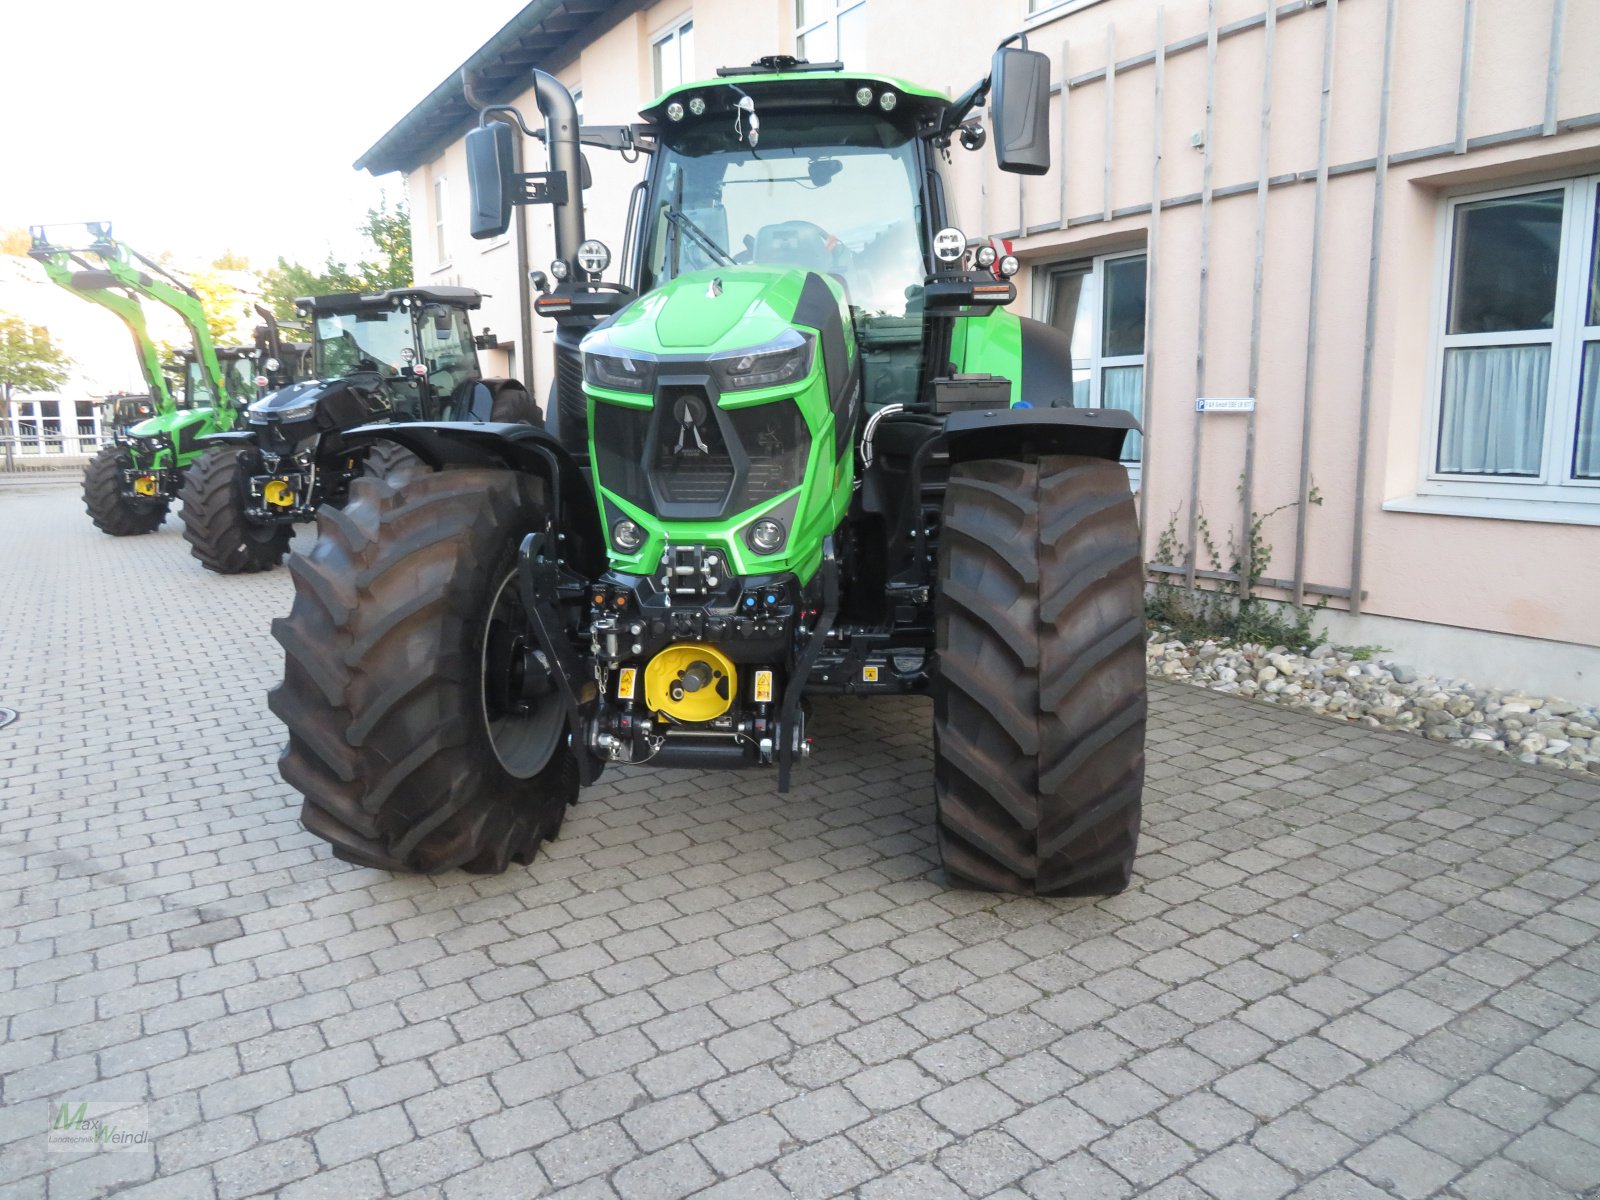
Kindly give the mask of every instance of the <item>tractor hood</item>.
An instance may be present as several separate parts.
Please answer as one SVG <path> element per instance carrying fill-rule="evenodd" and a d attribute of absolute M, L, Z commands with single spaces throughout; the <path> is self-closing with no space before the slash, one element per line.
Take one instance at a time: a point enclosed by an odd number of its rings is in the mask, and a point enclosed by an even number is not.
<path fill-rule="evenodd" d="M 783 265 L 736 265 L 684 273 L 631 304 L 606 325 L 583 339 L 585 353 L 627 354 L 656 359 L 711 357 L 770 345 L 790 334 L 796 324 L 819 328 L 830 310 L 848 319 L 839 285 L 803 268 Z"/>

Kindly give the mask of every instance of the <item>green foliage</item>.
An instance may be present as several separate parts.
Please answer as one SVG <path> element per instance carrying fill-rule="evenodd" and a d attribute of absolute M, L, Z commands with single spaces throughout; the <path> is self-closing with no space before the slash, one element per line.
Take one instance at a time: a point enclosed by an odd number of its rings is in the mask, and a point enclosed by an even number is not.
<path fill-rule="evenodd" d="M 1230 577 L 1212 581 L 1197 578 L 1194 590 L 1174 581 L 1180 577 L 1156 572 L 1145 612 L 1151 624 L 1170 628 L 1180 640 L 1223 640 L 1308 648 L 1322 639 L 1313 622 L 1320 605 L 1310 608 L 1267 602 L 1254 594 L 1272 561 L 1273 547 L 1264 539 L 1264 525 L 1271 516 L 1298 505 L 1295 501 L 1262 513 L 1254 512 L 1242 551 L 1236 544 L 1231 530 L 1227 540 L 1233 551 L 1226 567 L 1203 510 L 1196 517 L 1196 539 L 1210 571 Z M 1176 511 L 1159 537 L 1155 557 L 1158 564 L 1179 564 L 1189 560 L 1190 550 L 1178 537 Z M 1309 504 L 1320 505 L 1323 499 L 1315 487 L 1308 495 Z"/>
<path fill-rule="evenodd" d="M 412 284 L 412 249 L 408 208 L 403 201 L 391 209 L 385 195 L 376 208 L 369 209 L 360 228 L 371 251 L 352 266 L 329 257 L 319 270 L 279 258 L 276 265 L 259 274 L 262 299 L 282 322 L 295 320 L 294 304 L 295 298 L 341 292 L 376 292 Z"/>
<path fill-rule="evenodd" d="M 0 397 L 6 406 L 0 412 L 8 413 L 15 392 L 57 392 L 67 381 L 71 361 L 52 341 L 45 327 L 32 325 L 9 313 L 0 312 Z"/>

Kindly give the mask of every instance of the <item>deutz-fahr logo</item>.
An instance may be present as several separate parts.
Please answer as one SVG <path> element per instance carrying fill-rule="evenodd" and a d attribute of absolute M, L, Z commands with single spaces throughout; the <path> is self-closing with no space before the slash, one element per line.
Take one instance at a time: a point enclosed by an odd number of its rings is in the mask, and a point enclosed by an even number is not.
<path fill-rule="evenodd" d="M 49 1123 L 47 1129 L 47 1146 L 51 1152 L 77 1152 L 97 1150 L 138 1151 L 150 1149 L 147 1108 L 141 1101 L 66 1101 L 49 1101 Z"/>

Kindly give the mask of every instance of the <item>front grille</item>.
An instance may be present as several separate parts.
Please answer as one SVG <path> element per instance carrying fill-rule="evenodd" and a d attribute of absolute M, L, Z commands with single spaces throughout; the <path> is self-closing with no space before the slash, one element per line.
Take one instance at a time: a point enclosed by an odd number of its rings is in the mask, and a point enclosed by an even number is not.
<path fill-rule="evenodd" d="M 594 405 L 596 467 L 600 485 L 648 512 L 668 518 L 712 519 L 730 515 L 781 496 L 801 484 L 810 450 L 810 436 L 797 404 L 788 399 L 734 409 L 715 409 L 701 388 L 663 387 L 652 409 L 638 408 L 597 399 Z"/>

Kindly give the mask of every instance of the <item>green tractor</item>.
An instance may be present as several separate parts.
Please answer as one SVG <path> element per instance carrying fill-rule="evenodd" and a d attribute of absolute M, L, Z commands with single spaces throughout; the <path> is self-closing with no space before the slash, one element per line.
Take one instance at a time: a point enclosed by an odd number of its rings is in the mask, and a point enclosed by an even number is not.
<path fill-rule="evenodd" d="M 190 469 L 181 493 L 184 534 L 193 555 L 209 570 L 223 574 L 252 573 L 275 567 L 288 551 L 295 523 L 309 521 L 323 504 L 343 505 L 352 481 L 363 473 L 385 475 L 414 460 L 396 443 L 346 442 L 343 432 L 375 421 L 464 420 L 529 423 L 543 417 L 521 382 L 483 378 L 468 317 L 482 305 L 479 292 L 460 287 L 412 287 L 368 295 L 345 293 L 298 299 L 297 310 L 311 324 L 311 376 L 270 391 L 251 403 L 239 427 L 200 438 L 204 453 Z M 286 360 L 280 343 L 280 353 L 264 357 L 263 364 Z"/>
<path fill-rule="evenodd" d="M 500 871 L 558 833 L 568 803 L 609 764 L 773 768 L 780 793 L 808 749 L 807 704 L 820 697 L 931 693 L 937 836 L 948 875 L 984 889 L 1050 895 L 1116 893 L 1130 881 L 1141 810 L 1146 710 L 1141 556 L 1135 504 L 1118 452 L 1136 422 L 1125 411 L 1073 409 L 1069 345 L 1056 330 L 1006 312 L 1018 263 L 950 225 L 944 178 L 952 141 L 976 150 L 987 137 L 971 114 L 990 97 L 1000 168 L 1032 175 L 1049 171 L 1048 60 L 1011 39 L 997 51 L 990 75 L 956 99 L 899 80 L 774 57 L 664 94 L 631 126 L 580 130 L 572 98 L 552 75 L 532 73 L 554 170 L 518 178 L 511 169 L 515 110 L 491 108 L 468 137 L 473 236 L 495 236 L 518 199 L 553 203 L 558 258 L 536 308 L 559 321 L 555 429 L 440 422 L 369 428 L 348 437 L 393 439 L 431 468 L 402 483 L 357 480 L 345 509 L 320 515 L 318 545 L 296 566 L 293 610 L 273 626 L 287 665 L 269 704 L 289 729 L 280 771 L 304 795 L 303 822 L 346 860 L 393 870 Z M 628 226 L 622 283 L 600 282 L 610 251 L 584 237 L 579 142 L 650 157 Z"/>
<path fill-rule="evenodd" d="M 196 293 L 157 264 L 114 238 L 109 222 L 88 225 L 92 241 L 80 248 L 52 243 L 46 226 L 32 227 L 29 255 L 41 263 L 49 277 L 61 286 L 114 312 L 131 331 L 155 414 L 136 424 L 118 426 L 113 443 L 103 447 L 85 469 L 84 494 L 86 508 L 96 526 L 112 537 L 151 533 L 163 523 L 188 467 L 202 454 L 201 436 L 231 428 L 237 413 L 254 393 L 255 368 L 248 364 L 225 374 Z M 185 361 L 184 403 L 180 405 L 164 377 L 159 353 L 146 327 L 141 296 L 177 311 L 192 336 L 193 349 Z"/>

